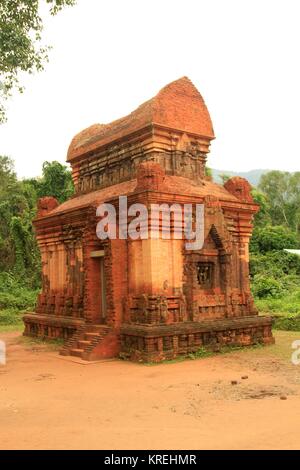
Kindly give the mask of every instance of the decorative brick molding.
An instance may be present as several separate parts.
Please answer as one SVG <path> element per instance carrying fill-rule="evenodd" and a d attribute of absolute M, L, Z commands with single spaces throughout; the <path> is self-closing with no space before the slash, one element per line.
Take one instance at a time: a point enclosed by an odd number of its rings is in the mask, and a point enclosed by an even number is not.
<path fill-rule="evenodd" d="M 250 346 L 256 344 L 273 344 L 274 340 L 271 329 L 271 319 L 262 317 L 246 317 L 242 319 L 230 320 L 216 320 L 204 322 L 188 322 L 178 325 L 174 325 L 162 327 L 133 327 L 125 324 L 121 329 L 120 333 L 121 337 L 121 354 L 122 358 L 140 362 L 159 362 L 163 360 L 170 360 L 182 355 L 186 355 L 195 353 L 201 348 L 218 352 L 225 346 Z"/>

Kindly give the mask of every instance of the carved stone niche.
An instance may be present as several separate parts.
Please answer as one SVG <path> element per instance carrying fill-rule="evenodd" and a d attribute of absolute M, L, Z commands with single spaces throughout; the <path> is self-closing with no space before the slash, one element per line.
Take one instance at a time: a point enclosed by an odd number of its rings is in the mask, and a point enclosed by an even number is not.
<path fill-rule="evenodd" d="M 196 266 L 196 273 L 198 284 L 201 288 L 206 289 L 212 289 L 214 286 L 214 273 L 215 269 L 214 264 L 213 262 L 201 262 L 201 261 L 196 263 L 195 268 Z"/>

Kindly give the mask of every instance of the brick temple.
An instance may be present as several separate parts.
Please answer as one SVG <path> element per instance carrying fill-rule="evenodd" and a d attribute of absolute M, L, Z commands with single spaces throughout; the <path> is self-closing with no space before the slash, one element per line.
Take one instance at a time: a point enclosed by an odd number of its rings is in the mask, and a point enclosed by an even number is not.
<path fill-rule="evenodd" d="M 49 338 L 64 338 L 66 342 L 60 354 L 78 356 L 86 360 L 119 356 L 138 361 L 158 361 L 197 351 L 201 346 L 217 350 L 224 345 L 247 345 L 273 342 L 270 318 L 258 316 L 250 290 L 248 248 L 252 230 L 253 217 L 259 208 L 252 200 L 250 183 L 239 177 L 230 178 L 223 186 L 215 183 L 205 174 L 206 159 L 214 133 L 210 116 L 202 96 L 188 78 L 184 77 L 167 85 L 152 99 L 144 103 L 129 115 L 109 124 L 95 124 L 74 137 L 68 150 L 67 161 L 71 166 L 75 189 L 75 196 L 60 206 L 54 197 L 42 198 L 39 202 L 37 216 L 34 223 L 42 261 L 42 290 L 39 295 L 35 312 L 24 315 L 25 335 Z M 205 204 L 204 245 L 199 250 L 186 250 L 185 239 L 163 239 L 162 234 L 164 229 L 162 220 L 158 228 L 159 238 L 100 240 L 96 234 L 96 227 L 99 220 L 96 216 L 97 207 L 104 202 L 113 204 L 118 215 L 119 207 L 119 196 L 127 196 L 129 205 L 134 203 L 151 204 Z"/>

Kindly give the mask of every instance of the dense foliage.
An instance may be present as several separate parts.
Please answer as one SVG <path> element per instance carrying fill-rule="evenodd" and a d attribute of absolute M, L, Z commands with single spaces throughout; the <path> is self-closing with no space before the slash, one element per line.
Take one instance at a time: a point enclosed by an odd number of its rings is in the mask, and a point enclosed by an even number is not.
<path fill-rule="evenodd" d="M 276 171 L 272 171 L 262 175 L 259 185 L 259 190 L 267 197 L 269 217 L 270 217 L 272 225 L 281 225 L 289 228 L 299 235 L 300 228 L 300 172 L 292 173 Z"/>
<path fill-rule="evenodd" d="M 8 321 L 8 317 L 15 321 L 14 313 L 22 309 L 32 308 L 40 285 L 40 257 L 33 230 L 32 221 L 36 214 L 37 198 L 45 196 L 54 195 L 61 202 L 67 199 L 73 192 L 72 178 L 69 170 L 58 162 L 44 162 L 42 169 L 42 177 L 22 180 L 17 179 L 12 160 L 3 155 L 0 159 L 0 217 L 1 221 L 0 228 L 0 309 L 3 310 L 0 316 L 0 324 Z"/>
<path fill-rule="evenodd" d="M 274 171 L 262 175 L 258 188 L 253 190 L 254 199 L 260 204 L 261 208 L 255 219 L 254 231 L 250 246 L 250 268 L 252 289 L 258 309 L 263 312 L 278 315 L 283 315 L 284 321 L 281 317 L 276 320 L 277 327 L 288 329 L 300 329 L 300 257 L 284 251 L 284 249 L 300 249 L 300 233 L 299 228 L 300 204 L 300 173 L 292 173 Z"/>

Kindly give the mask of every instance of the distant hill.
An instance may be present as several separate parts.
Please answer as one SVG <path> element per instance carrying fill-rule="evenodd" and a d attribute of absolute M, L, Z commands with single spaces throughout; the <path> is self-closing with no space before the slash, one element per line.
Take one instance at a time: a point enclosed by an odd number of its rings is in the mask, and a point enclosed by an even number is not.
<path fill-rule="evenodd" d="M 239 176 L 244 178 L 248 180 L 251 185 L 256 186 L 258 185 L 261 176 L 272 170 L 260 169 L 251 170 L 247 172 L 239 172 L 229 171 L 225 170 L 211 169 L 212 171 L 213 179 L 218 183 L 222 183 L 222 179 L 220 177 L 221 174 L 225 174 L 229 176 Z"/>

